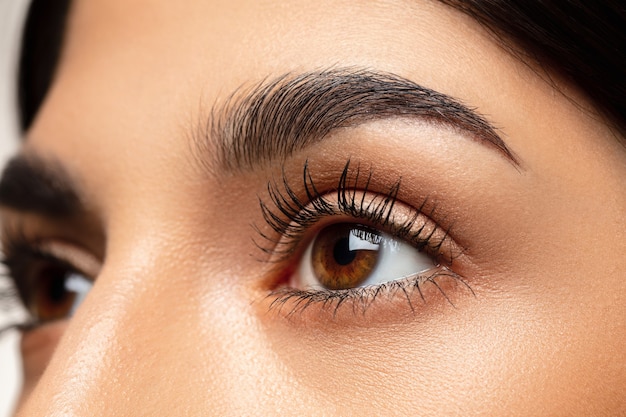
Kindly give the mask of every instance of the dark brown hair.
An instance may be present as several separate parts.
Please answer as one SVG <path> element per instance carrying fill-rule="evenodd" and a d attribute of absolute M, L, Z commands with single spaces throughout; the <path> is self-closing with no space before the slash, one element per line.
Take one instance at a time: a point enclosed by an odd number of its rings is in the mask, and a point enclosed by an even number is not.
<path fill-rule="evenodd" d="M 523 60 L 529 60 L 538 63 L 548 70 L 565 78 L 582 89 L 597 107 L 599 111 L 607 116 L 624 137 L 626 132 L 626 3 L 621 0 L 588 1 L 560 0 L 511 1 L 503 0 L 440 0 L 472 17 L 488 29 L 511 51 Z"/>
<path fill-rule="evenodd" d="M 51 84 L 60 54 L 63 39 L 65 22 L 70 6 L 70 0 L 35 0 L 31 2 L 22 36 L 22 46 L 19 67 L 18 92 L 18 101 L 21 127 L 24 131 L 30 126 Z"/>

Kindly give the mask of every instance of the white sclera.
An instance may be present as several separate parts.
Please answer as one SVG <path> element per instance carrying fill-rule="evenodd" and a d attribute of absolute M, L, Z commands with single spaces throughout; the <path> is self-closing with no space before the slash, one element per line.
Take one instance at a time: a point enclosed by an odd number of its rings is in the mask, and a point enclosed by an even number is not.
<path fill-rule="evenodd" d="M 66 280 L 65 285 L 65 289 L 76 294 L 76 296 L 74 300 L 69 315 L 73 316 L 76 310 L 82 303 L 87 294 L 93 286 L 93 282 L 78 273 L 71 273 Z"/>
<path fill-rule="evenodd" d="M 377 285 L 409 277 L 433 269 L 436 265 L 431 257 L 405 242 L 385 233 L 379 233 L 376 243 L 362 238 L 355 233 L 350 233 L 349 246 L 353 250 L 379 250 L 378 260 L 370 275 L 359 287 L 363 287 Z M 302 289 L 309 288 L 316 289 L 324 289 L 315 275 L 312 263 L 313 257 L 312 251 L 315 242 L 315 238 L 307 248 L 297 270 L 297 274 L 292 278 L 291 287 Z"/>

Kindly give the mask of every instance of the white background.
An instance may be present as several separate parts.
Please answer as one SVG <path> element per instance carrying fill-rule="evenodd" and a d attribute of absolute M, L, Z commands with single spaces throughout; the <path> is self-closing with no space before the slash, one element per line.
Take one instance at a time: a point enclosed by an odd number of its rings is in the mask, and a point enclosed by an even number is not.
<path fill-rule="evenodd" d="M 29 0 L 0 0 L 0 165 L 4 165 L 8 157 L 15 151 L 17 142 L 16 93 L 17 60 L 22 24 Z M 20 382 L 19 368 L 20 364 L 17 349 L 19 338 L 17 332 L 11 332 L 0 336 L 0 417 L 7 417 L 11 415 Z M 0 310 L 0 328 L 11 320 L 6 311 Z M 6 282 L 0 278 L 0 286 Z"/>

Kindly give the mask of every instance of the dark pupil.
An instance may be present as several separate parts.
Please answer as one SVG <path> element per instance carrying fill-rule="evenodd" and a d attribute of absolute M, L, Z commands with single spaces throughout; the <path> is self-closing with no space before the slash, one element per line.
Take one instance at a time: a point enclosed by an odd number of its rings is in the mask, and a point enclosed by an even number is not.
<path fill-rule="evenodd" d="M 51 267 L 46 273 L 49 277 L 48 290 L 48 295 L 49 299 L 53 304 L 60 303 L 64 302 L 67 296 L 67 290 L 65 284 L 67 273 L 64 269 Z"/>
<path fill-rule="evenodd" d="M 358 252 L 350 250 L 348 237 L 341 237 L 336 243 L 334 247 L 333 252 L 334 259 L 336 263 L 343 266 L 349 264 L 354 261 L 354 260 Z"/>

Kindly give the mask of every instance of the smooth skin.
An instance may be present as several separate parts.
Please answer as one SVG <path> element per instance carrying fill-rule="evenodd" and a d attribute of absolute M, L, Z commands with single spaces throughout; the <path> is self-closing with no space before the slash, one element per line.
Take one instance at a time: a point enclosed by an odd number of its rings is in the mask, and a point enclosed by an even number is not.
<path fill-rule="evenodd" d="M 626 229 L 626 155 L 617 135 L 578 90 L 533 62 L 522 63 L 472 19 L 434 1 L 262 1 L 76 0 L 71 11 L 66 43 L 55 81 L 27 137 L 23 152 L 56 159 L 79 184 L 82 199 L 92 212 L 94 234 L 55 219 L 37 219 L 5 209 L 4 222 L 30 222 L 33 232 L 53 242 L 70 239 L 101 262 L 94 287 L 73 318 L 25 333 L 22 344 L 26 379 L 18 416 L 203 415 L 415 415 L 428 416 L 481 415 L 626 415 Z M 453 128 L 421 121 L 388 118 L 334 132 L 331 137 L 284 160 L 284 171 L 297 187 L 305 159 L 319 172 L 338 178 L 348 155 L 385 179 L 402 178 L 401 206 L 419 208 L 424 196 L 437 199 L 437 221 L 454 223 L 450 234 L 465 252 L 454 267 L 471 288 L 442 282 L 448 300 L 432 286 L 424 286 L 425 301 L 413 296 L 414 312 L 405 301 L 380 296 L 365 315 L 343 308 L 336 316 L 317 306 L 287 317 L 286 310 L 270 308 L 272 283 L 279 273 L 269 262 L 260 262 L 252 223 L 267 231 L 257 199 L 266 195 L 268 182 L 282 173 L 281 160 L 256 169 L 225 172 L 214 163 L 212 140 L 199 152 L 192 135 L 214 103 L 222 103 L 238 88 L 280 75 L 332 68 L 362 68 L 393 73 L 458 99 L 487 117 L 519 160 L 519 167 Z"/>

